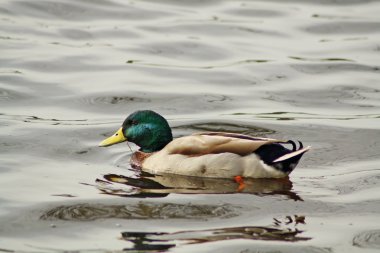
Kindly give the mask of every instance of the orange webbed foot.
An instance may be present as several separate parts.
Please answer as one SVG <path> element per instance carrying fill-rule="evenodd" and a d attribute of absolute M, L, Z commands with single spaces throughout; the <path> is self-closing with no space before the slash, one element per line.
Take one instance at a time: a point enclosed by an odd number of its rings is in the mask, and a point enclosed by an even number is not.
<path fill-rule="evenodd" d="M 240 192 L 244 190 L 245 186 L 244 180 L 242 176 L 235 176 L 234 179 L 235 182 L 238 183 L 238 187 L 237 191 Z"/>

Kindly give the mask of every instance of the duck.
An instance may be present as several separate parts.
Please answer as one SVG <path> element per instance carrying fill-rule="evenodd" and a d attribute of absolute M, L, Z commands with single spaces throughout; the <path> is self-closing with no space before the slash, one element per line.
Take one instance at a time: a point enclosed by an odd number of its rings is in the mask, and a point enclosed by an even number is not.
<path fill-rule="evenodd" d="M 299 147 L 293 140 L 281 140 L 269 138 L 257 137 L 237 133 L 221 132 L 201 132 L 173 139 L 172 131 L 167 120 L 159 114 L 151 110 L 140 110 L 128 115 L 117 132 L 99 143 L 99 147 L 106 147 L 127 141 L 136 144 L 140 149 L 133 153 L 131 157 L 131 165 L 151 174 L 161 175 L 170 174 L 186 176 L 213 178 L 281 178 L 287 177 L 297 165 L 304 153 L 310 150 L 311 146 L 303 147 L 302 142 L 298 141 Z M 287 148 L 290 144 L 291 148 Z"/>

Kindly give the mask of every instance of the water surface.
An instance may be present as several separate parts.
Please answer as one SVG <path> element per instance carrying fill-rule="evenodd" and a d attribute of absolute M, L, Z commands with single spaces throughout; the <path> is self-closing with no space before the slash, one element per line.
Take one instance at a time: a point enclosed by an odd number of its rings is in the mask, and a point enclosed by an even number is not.
<path fill-rule="evenodd" d="M 379 251 L 380 165 L 380 67 L 378 59 L 380 48 L 380 4 L 376 1 L 296 1 L 218 1 L 139 1 L 101 0 L 17 1 L 3 0 L 0 9 L 0 170 L 1 174 L 0 209 L 0 252 L 121 252 L 125 251 L 182 252 L 374 252 Z M 241 190 L 233 180 L 199 179 L 180 177 L 145 175 L 129 166 L 131 152 L 126 144 L 98 149 L 98 142 L 114 132 L 129 113 L 141 109 L 152 109 L 167 117 L 176 137 L 199 131 L 226 131 L 285 139 L 298 139 L 313 147 L 287 180 L 247 180 L 247 188 Z"/>

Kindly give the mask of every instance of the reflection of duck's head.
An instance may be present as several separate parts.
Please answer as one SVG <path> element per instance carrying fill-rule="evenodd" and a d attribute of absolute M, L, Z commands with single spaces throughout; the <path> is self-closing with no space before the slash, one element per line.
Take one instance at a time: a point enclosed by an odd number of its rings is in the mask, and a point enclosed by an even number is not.
<path fill-rule="evenodd" d="M 287 176 L 295 167 L 302 156 L 310 147 L 303 148 L 302 143 L 298 149 L 294 142 L 231 133 L 219 132 L 198 133 L 173 140 L 172 133 L 168 123 L 162 116 L 152 111 L 146 110 L 132 113 L 124 122 L 121 128 L 112 136 L 101 142 L 98 146 L 107 146 L 126 141 L 132 142 L 140 147 L 140 151 L 136 152 L 132 159 L 133 164 L 139 166 L 144 170 L 156 174 L 170 173 L 190 176 L 224 178 L 231 178 L 237 176 L 257 178 L 279 178 Z M 293 148 L 288 150 L 283 144 L 291 144 Z"/>

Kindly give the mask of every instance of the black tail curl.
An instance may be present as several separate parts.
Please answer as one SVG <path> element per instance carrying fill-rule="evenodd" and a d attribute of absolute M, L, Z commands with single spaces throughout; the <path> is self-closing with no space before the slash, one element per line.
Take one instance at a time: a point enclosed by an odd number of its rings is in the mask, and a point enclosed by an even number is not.
<path fill-rule="evenodd" d="M 292 151 L 296 151 L 302 149 L 303 147 L 303 143 L 300 141 L 296 141 L 299 143 L 299 147 L 297 149 L 297 146 L 295 142 L 291 140 L 289 140 L 286 142 L 292 145 Z"/>
<path fill-rule="evenodd" d="M 303 148 L 303 143 L 300 141 L 297 142 L 300 144 L 298 151 L 299 150 Z"/>
<path fill-rule="evenodd" d="M 296 151 L 297 150 L 296 143 L 294 141 L 290 140 L 289 140 L 286 142 L 292 145 L 292 151 Z"/>

